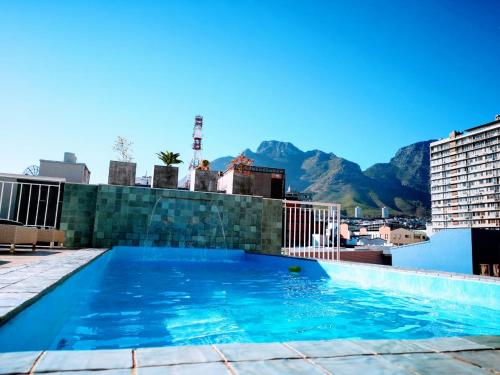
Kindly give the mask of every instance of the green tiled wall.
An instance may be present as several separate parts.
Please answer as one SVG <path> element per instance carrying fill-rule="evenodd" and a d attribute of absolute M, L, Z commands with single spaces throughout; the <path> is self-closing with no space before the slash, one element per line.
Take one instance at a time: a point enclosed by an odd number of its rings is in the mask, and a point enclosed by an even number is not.
<path fill-rule="evenodd" d="M 89 197 L 88 207 L 94 205 L 93 227 L 87 235 L 92 237 L 92 247 L 109 247 L 114 245 L 231 248 L 271 253 L 281 253 L 281 201 L 258 197 L 172 190 L 105 185 L 93 186 L 96 191 L 96 198 Z M 68 207 L 63 207 L 63 218 L 61 222 L 68 226 L 67 239 L 75 235 L 69 229 L 81 220 L 82 224 L 89 218 L 78 212 L 78 208 L 84 208 L 79 200 L 84 193 L 83 185 L 66 184 L 70 197 L 64 199 Z M 91 246 L 82 244 L 83 235 L 79 233 L 79 240 L 75 237 L 68 243 L 80 246 Z M 75 200 L 74 196 L 80 197 Z"/>
<path fill-rule="evenodd" d="M 91 247 L 93 244 L 93 234 L 96 205 L 96 201 L 98 188 L 96 185 L 76 184 L 72 184 L 66 183 L 64 189 L 63 203 L 62 207 L 61 216 L 60 229 L 66 231 L 65 246 L 70 247 Z"/>
<path fill-rule="evenodd" d="M 265 253 L 276 254 L 281 254 L 282 238 L 282 221 L 283 209 L 281 200 L 264 198 L 263 201 L 262 228 L 261 239 L 261 251 Z"/>

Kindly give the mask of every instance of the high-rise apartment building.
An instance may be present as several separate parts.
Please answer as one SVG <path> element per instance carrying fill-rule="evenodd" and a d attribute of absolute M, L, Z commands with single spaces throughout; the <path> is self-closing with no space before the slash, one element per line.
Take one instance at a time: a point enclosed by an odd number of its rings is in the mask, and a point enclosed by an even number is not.
<path fill-rule="evenodd" d="M 432 217 L 433 229 L 473 227 L 478 228 L 500 228 L 500 115 L 497 115 L 495 121 L 469 129 L 464 132 L 453 131 L 448 138 L 431 143 L 430 148 L 430 158 Z"/>

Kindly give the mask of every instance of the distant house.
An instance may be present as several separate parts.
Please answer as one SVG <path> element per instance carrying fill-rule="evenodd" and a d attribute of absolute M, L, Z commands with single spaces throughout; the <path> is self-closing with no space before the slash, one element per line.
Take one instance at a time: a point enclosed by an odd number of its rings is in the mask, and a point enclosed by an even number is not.
<path fill-rule="evenodd" d="M 39 175 L 42 177 L 47 177 L 64 178 L 67 182 L 88 184 L 90 180 L 90 171 L 85 163 L 78 163 L 75 154 L 68 152 L 64 152 L 64 161 L 57 161 L 40 159 L 40 164 Z"/>
<path fill-rule="evenodd" d="M 285 170 L 281 169 L 255 166 L 251 166 L 239 164 L 227 169 L 218 180 L 218 191 L 222 191 L 228 194 L 237 194 L 261 196 L 265 198 L 283 199 L 285 194 Z"/>
<path fill-rule="evenodd" d="M 399 246 L 411 244 L 421 242 L 428 240 L 427 235 L 422 231 L 416 231 L 403 228 L 398 228 L 390 231 L 390 242 L 395 246 Z"/>

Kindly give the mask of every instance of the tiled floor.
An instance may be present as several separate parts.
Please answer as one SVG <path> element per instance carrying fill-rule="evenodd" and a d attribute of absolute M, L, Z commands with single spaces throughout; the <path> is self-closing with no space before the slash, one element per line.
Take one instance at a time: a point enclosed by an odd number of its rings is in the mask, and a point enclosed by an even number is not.
<path fill-rule="evenodd" d="M 8 262 L 0 265 L 0 322 L 6 319 L 12 314 L 26 305 L 30 303 L 42 293 L 73 273 L 93 259 L 103 253 L 106 250 L 98 249 L 87 249 L 83 250 L 66 250 L 27 252 L 20 252 L 13 255 L 8 255 L 3 252 L 0 253 L 0 260 Z"/>
<path fill-rule="evenodd" d="M 6 353 L 0 354 L 0 374 L 95 374 L 201 374 L 205 375 L 220 374 L 258 375 L 275 374 L 424 374 L 492 374 L 500 371 L 500 336 L 488 336 L 488 345 L 482 344 L 484 337 L 451 338 L 406 341 L 402 340 L 355 341 L 342 340 L 258 344 L 226 344 L 207 346 L 194 346 L 157 348 L 84 351 L 61 351 Z"/>
<path fill-rule="evenodd" d="M 424 340 L 343 340 L 253 344 L 225 344 L 206 346 L 194 346 L 112 350 L 0 353 L 0 375 L 11 374 L 56 374 L 99 375 L 200 374 L 204 375 L 221 374 L 243 375 L 290 374 L 477 374 L 492 374 L 500 371 L 500 336 L 473 336 L 460 338 L 456 337 Z M 54 255 L 38 253 L 39 259 L 30 259 L 0 265 L 0 320 L 29 303 L 40 294 L 101 254 L 104 250 L 87 249 L 75 251 L 63 251 Z"/>

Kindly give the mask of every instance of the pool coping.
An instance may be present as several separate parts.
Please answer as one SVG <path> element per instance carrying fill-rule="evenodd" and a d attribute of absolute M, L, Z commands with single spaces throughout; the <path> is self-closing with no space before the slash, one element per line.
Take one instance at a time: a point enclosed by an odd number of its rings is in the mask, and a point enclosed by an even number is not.
<path fill-rule="evenodd" d="M 0 327 L 20 312 L 30 305 L 34 303 L 74 274 L 91 263 L 110 249 L 106 249 L 86 248 L 88 249 L 67 250 L 67 254 L 50 259 L 51 258 L 16 266 L 0 268 Z"/>
<path fill-rule="evenodd" d="M 0 375 L 10 374 L 57 373 L 71 371 L 77 374 L 100 373 L 126 374 L 183 373 L 230 374 L 234 375 L 252 373 L 278 374 L 284 373 L 333 374 L 348 369 L 350 373 L 372 373 L 375 368 L 388 373 L 419 373 L 419 369 L 425 368 L 429 374 L 434 372 L 445 373 L 490 373 L 500 370 L 500 336 L 470 336 L 413 340 L 331 340 L 252 344 L 245 343 L 125 349 L 65 351 L 41 351 L 0 353 Z"/>

